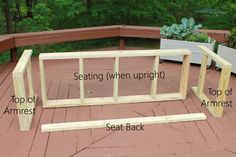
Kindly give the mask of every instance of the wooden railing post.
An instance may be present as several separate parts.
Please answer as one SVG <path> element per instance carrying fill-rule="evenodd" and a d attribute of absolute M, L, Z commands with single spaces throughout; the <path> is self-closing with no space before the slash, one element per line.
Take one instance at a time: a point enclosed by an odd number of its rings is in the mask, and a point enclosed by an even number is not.
<path fill-rule="evenodd" d="M 125 50 L 125 39 L 124 38 L 120 38 L 119 45 L 119 50 Z"/>
<path fill-rule="evenodd" d="M 18 60 L 17 53 L 17 47 L 13 47 L 15 48 L 10 49 L 10 58 L 11 62 L 16 62 Z"/>

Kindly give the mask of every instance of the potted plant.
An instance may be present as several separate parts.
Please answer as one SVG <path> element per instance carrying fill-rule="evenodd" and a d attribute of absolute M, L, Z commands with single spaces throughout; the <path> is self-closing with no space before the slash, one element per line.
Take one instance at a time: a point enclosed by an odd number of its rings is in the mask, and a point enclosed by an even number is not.
<path fill-rule="evenodd" d="M 217 53 L 223 58 L 229 61 L 232 65 L 232 72 L 235 73 L 236 73 L 236 28 L 233 28 L 230 32 L 230 34 L 227 39 L 227 41 L 225 45 L 219 45 Z M 221 68 L 219 64 L 216 65 L 217 68 Z"/>
<path fill-rule="evenodd" d="M 198 47 L 198 45 L 204 45 L 210 49 L 211 50 L 213 50 L 214 44 L 214 40 L 211 39 L 206 33 L 200 32 L 197 30 L 203 26 L 200 24 L 195 24 L 195 22 L 193 18 L 184 18 L 181 20 L 181 24 L 173 24 L 170 26 L 163 26 L 160 31 L 160 32 L 162 36 L 161 40 L 160 49 L 189 49 L 192 53 L 191 59 L 191 63 L 200 64 L 201 64 L 201 53 Z M 162 57 L 161 59 L 177 61 L 181 61 L 183 60 L 181 56 L 169 56 L 167 57 Z M 211 63 L 211 60 L 209 58 L 208 65 L 212 64 Z"/>

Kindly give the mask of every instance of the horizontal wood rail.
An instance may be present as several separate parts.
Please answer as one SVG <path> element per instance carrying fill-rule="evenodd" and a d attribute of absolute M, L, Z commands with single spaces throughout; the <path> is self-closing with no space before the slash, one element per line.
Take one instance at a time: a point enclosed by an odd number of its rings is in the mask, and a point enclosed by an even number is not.
<path fill-rule="evenodd" d="M 20 110 L 24 112 L 32 112 L 32 114 L 25 114 L 27 113 L 18 114 L 19 122 L 20 126 L 20 130 L 24 131 L 29 130 L 31 125 L 33 114 L 34 114 L 33 111 L 34 110 L 37 97 L 34 93 L 33 83 L 32 78 L 32 74 L 31 61 L 30 59 L 32 54 L 32 50 L 25 50 L 17 64 L 12 73 L 13 80 L 15 93 L 15 97 L 18 99 L 22 99 L 22 102 L 17 102 L 16 106 L 17 110 Z M 24 79 L 24 73 L 27 72 L 28 85 L 29 91 L 29 96 L 26 95 L 26 91 Z M 28 100 L 28 98 L 36 98 L 34 99 L 35 101 L 33 102 L 26 101 Z"/>
<path fill-rule="evenodd" d="M 22 33 L 6 35 L 0 35 L 0 53 L 4 51 L 12 49 L 17 47 L 35 45 L 54 43 L 69 41 L 75 41 L 93 39 L 97 39 L 114 37 L 118 37 L 122 38 L 127 37 L 144 38 L 155 39 L 160 39 L 161 37 L 160 32 L 160 28 L 158 27 L 136 26 L 122 25 L 115 25 L 111 26 L 92 27 L 84 28 L 68 29 L 62 30 L 46 31 L 42 32 Z M 230 32 L 225 30 L 205 30 L 203 29 L 199 31 L 208 33 L 212 37 L 216 40 L 221 42 L 225 42 L 225 36 Z"/>
<path fill-rule="evenodd" d="M 61 123 L 47 124 L 43 124 L 41 127 L 41 131 L 44 132 L 60 131 L 73 130 L 89 129 L 94 128 L 102 128 L 106 127 L 106 124 L 118 125 L 120 126 L 121 125 L 125 126 L 127 124 L 132 125 L 136 125 L 143 124 L 141 125 L 152 124 L 171 123 L 178 122 L 195 121 L 204 120 L 207 118 L 204 113 L 193 113 L 192 114 L 188 114 L 168 115 L 164 116 L 148 117 L 144 117 L 119 119 L 101 120 L 89 121 L 73 122 Z"/>
<path fill-rule="evenodd" d="M 201 48 L 202 55 L 202 59 L 201 66 L 198 83 L 197 87 L 192 87 L 193 92 L 194 92 L 201 101 L 210 102 L 210 100 L 204 93 L 204 87 L 206 72 L 208 58 L 212 59 L 213 60 L 217 63 L 221 65 L 222 69 L 219 82 L 218 89 L 220 91 L 222 91 L 222 94 L 217 97 L 216 100 L 217 104 L 219 103 L 217 102 L 224 102 L 226 97 L 225 92 L 228 88 L 231 72 L 232 67 L 231 63 L 230 63 L 204 46 L 199 46 L 200 50 Z M 207 105 L 208 106 L 206 106 L 210 113 L 215 117 L 222 117 L 224 107 L 220 105 Z"/>

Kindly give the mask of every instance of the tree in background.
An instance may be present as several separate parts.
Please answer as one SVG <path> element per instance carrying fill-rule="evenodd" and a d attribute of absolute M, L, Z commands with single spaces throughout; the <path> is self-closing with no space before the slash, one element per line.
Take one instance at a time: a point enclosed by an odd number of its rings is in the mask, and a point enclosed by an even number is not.
<path fill-rule="evenodd" d="M 5 20 L 5 32 L 12 33 L 13 32 L 27 32 L 60 29 L 85 27 L 107 25 L 123 24 L 130 25 L 137 25 L 156 26 L 169 25 L 176 22 L 179 22 L 182 17 L 194 17 L 196 21 L 202 23 L 204 28 L 229 29 L 236 25 L 236 4 L 235 0 L 187 0 L 168 0 L 170 1 L 162 0 L 87 0 L 43 0 L 39 1 L 33 0 L 2 0 L 0 3 L 3 14 L 0 15 L 0 20 Z M 3 25 L 1 25 L 0 32 L 4 32 L 2 29 Z"/>
<path fill-rule="evenodd" d="M 4 17 L 5 15 L 6 27 L 6 32 L 9 33 L 13 33 L 12 21 L 12 17 L 10 9 L 10 5 L 9 0 L 2 0 L 3 7 Z"/>

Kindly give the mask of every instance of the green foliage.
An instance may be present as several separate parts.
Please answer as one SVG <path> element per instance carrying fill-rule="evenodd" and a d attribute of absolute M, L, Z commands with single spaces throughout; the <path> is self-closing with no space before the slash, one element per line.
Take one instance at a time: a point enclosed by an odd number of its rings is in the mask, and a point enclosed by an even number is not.
<path fill-rule="evenodd" d="M 201 33 L 197 31 L 198 29 L 202 27 L 202 25 L 200 24 L 195 24 L 195 22 L 193 18 L 188 18 L 190 19 L 184 18 L 181 20 L 181 24 L 172 24 L 172 25 L 168 27 L 169 26 L 163 26 L 160 31 L 161 35 L 165 38 L 172 39 L 180 40 L 184 40 L 200 42 L 208 42 L 208 38 L 207 34 Z"/>
<path fill-rule="evenodd" d="M 191 34 L 187 36 L 186 36 L 185 40 L 188 41 L 190 41 L 197 42 L 195 41 L 200 42 L 206 42 L 204 43 L 209 42 L 209 38 L 207 34 L 203 33 L 193 33 L 195 34 Z"/>
<path fill-rule="evenodd" d="M 164 26 L 166 37 L 180 40 L 199 41 L 208 41 L 206 34 L 198 33 L 196 31 L 201 25 L 196 25 L 193 19 L 182 19 L 182 17 L 193 17 L 195 20 L 204 25 L 204 28 L 213 29 L 231 29 L 236 26 L 236 4 L 234 0 L 200 0 L 196 1 L 192 0 L 173 0 L 169 1 L 163 0 L 49 0 L 33 1 L 32 16 L 27 15 L 28 10 L 25 0 L 10 0 L 10 5 L 12 17 L 12 24 L 14 29 L 14 33 L 23 32 L 31 32 L 64 29 L 87 27 L 95 26 L 123 24 L 130 25 L 155 26 L 174 25 L 168 29 Z M 81 49 L 91 48 L 92 49 L 98 46 L 105 46 L 109 43 L 113 43 L 113 39 L 108 39 L 108 41 L 85 41 L 43 45 L 39 46 L 32 46 L 35 50 L 34 55 L 41 52 L 64 51 L 75 51 Z M 0 24 L 0 34 L 6 34 L 6 27 L 3 6 L 4 6 L 3 1 L 0 1 Z M 172 24 L 178 21 L 182 22 L 179 24 Z M 149 41 L 140 41 L 138 44 L 142 42 L 151 42 Z M 3 58 L 7 59 L 7 55 Z"/>
<path fill-rule="evenodd" d="M 227 46 L 231 47 L 232 48 L 236 49 L 236 28 L 233 28 L 230 32 L 230 34 L 227 41 Z"/>
<path fill-rule="evenodd" d="M 10 52 L 6 51 L 8 52 L 2 53 L 0 55 L 0 63 L 4 63 L 10 61 Z"/>
<path fill-rule="evenodd" d="M 52 15 L 51 10 L 46 3 L 39 3 L 38 2 L 32 11 L 33 15 L 33 18 L 26 18 L 21 21 L 17 23 L 17 32 L 32 32 L 41 31 L 50 30 L 50 25 L 51 17 Z"/>

